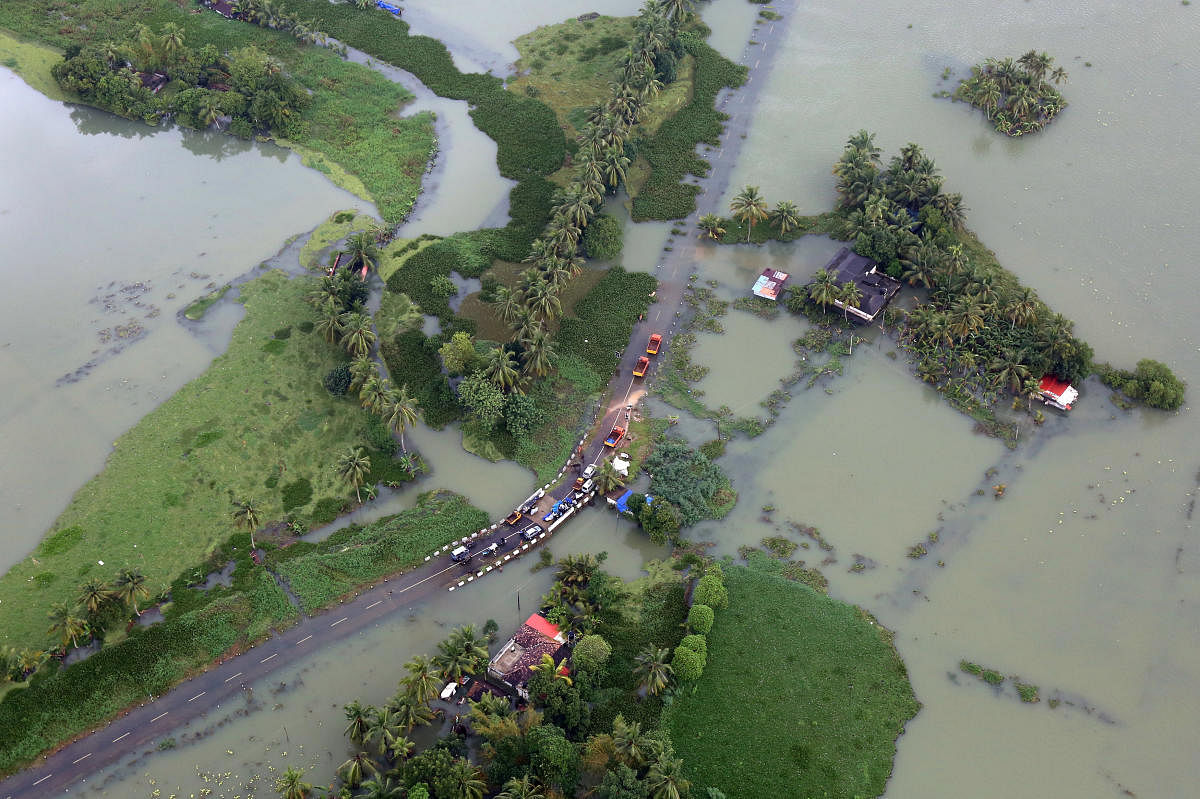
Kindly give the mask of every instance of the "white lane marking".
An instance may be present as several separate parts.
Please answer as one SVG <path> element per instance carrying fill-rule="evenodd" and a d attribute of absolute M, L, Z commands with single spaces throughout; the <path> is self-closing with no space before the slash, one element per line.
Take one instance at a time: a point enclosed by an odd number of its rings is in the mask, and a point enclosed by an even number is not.
<path fill-rule="evenodd" d="M 197 699 L 206 694 L 206 692 L 202 691 L 188 700 L 187 700 L 189 703 Z"/>
<path fill-rule="evenodd" d="M 112 740 L 112 744 L 118 742 L 131 734 L 131 732 L 127 732 L 117 738 Z"/>
<path fill-rule="evenodd" d="M 310 635 L 296 642 L 296 645 L 302 644 L 309 640 L 314 636 Z"/>
<path fill-rule="evenodd" d="M 262 660 L 260 660 L 260 664 L 268 661 L 276 657 L 278 653 L 275 653 Z"/>
<path fill-rule="evenodd" d="M 150 720 L 150 723 L 153 723 L 158 720 L 168 715 L 168 711 L 163 713 L 155 717 Z"/>
<path fill-rule="evenodd" d="M 73 761 L 72 764 L 77 764 L 86 759 L 92 756 L 92 753 L 89 753 Z"/>
<path fill-rule="evenodd" d="M 41 783 L 53 776 L 51 773 L 43 777 L 33 783 L 32 782 L 32 786 L 36 786 Z"/>
<path fill-rule="evenodd" d="M 453 564 L 438 572 L 401 589 L 397 590 L 396 593 L 403 593 L 416 587 L 430 580 L 440 576 L 451 570 L 455 569 L 458 564 Z"/>
<path fill-rule="evenodd" d="M 344 617 L 334 622 L 328 626 L 333 627 L 347 620 L 348 618 L 349 617 Z"/>
<path fill-rule="evenodd" d="M 753 69 L 757 69 L 759 65 L 760 61 L 760 59 L 756 60 L 756 61 Z"/>
<path fill-rule="evenodd" d="M 379 600 L 367 606 L 365 609 L 368 610 L 382 603 L 383 600 Z"/>
<path fill-rule="evenodd" d="M 235 679 L 243 674 L 242 672 L 238 672 L 238 673 L 226 679 L 227 680 L 223 681 L 227 683 Z"/>

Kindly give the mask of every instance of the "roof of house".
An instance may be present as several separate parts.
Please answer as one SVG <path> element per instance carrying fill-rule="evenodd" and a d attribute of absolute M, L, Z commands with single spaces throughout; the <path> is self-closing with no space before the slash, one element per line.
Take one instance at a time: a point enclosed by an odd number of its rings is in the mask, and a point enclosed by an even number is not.
<path fill-rule="evenodd" d="M 207 5 L 215 11 L 228 18 L 232 18 L 234 13 L 233 3 L 229 0 L 208 0 Z"/>
<path fill-rule="evenodd" d="M 536 613 L 531 615 L 517 632 L 489 662 L 489 672 L 512 686 L 521 686 L 528 682 L 532 673 L 530 667 L 538 665 L 545 654 L 556 658 L 564 645 L 564 637 L 557 626 Z"/>
<path fill-rule="evenodd" d="M 849 312 L 862 319 L 872 320 L 899 290 L 902 285 L 899 281 L 877 270 L 878 263 L 843 247 L 833 257 L 824 269 L 834 275 L 839 284 L 850 282 L 856 284 L 862 296 L 858 308 L 850 307 Z M 834 302 L 839 307 L 843 307 L 840 302 Z"/>
<path fill-rule="evenodd" d="M 1079 398 L 1079 392 L 1071 384 L 1052 375 L 1044 375 L 1039 382 L 1039 390 L 1042 395 L 1052 401 L 1056 406 L 1066 410 L 1071 410 L 1073 403 Z"/>
<path fill-rule="evenodd" d="M 752 293 L 758 296 L 776 301 L 785 283 L 789 277 L 788 273 L 768 268 L 758 277 L 752 288 Z"/>

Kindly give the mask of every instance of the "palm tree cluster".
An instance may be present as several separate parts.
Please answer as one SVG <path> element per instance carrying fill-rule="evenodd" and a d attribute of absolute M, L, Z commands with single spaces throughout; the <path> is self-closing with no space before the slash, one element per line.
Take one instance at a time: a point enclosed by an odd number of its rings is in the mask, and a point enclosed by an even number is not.
<path fill-rule="evenodd" d="M 1046 53 L 1030 50 L 1017 59 L 1007 58 L 998 60 L 991 58 L 972 68 L 972 76 L 962 81 L 956 90 L 954 98 L 964 100 L 981 109 L 997 130 L 1009 136 L 1017 136 L 1039 131 L 1052 121 L 1068 104 L 1050 81 L 1057 85 L 1067 81 L 1067 73 L 1061 66 L 1055 67 L 1053 58 Z"/>
<path fill-rule="evenodd" d="M 606 194 L 614 192 L 625 180 L 630 161 L 627 150 L 634 126 L 639 122 L 648 103 L 663 89 L 658 65 L 678 47 L 679 28 L 692 15 L 690 0 L 647 0 L 634 23 L 635 36 L 623 58 L 619 77 L 612 84 L 609 99 L 590 106 L 585 123 L 577 138 L 579 145 L 572 181 L 556 195 L 549 222 L 540 238 L 534 241 L 524 262 L 532 266 L 520 275 L 518 286 L 498 289 L 492 304 L 512 332 L 512 340 L 524 350 L 519 365 L 515 354 L 507 367 L 508 357 L 497 352 L 488 374 L 503 390 L 523 390 L 524 380 L 515 377 L 518 367 L 524 378 L 545 376 L 551 369 L 548 328 L 562 316 L 561 291 L 583 269 L 580 246 L 584 232 Z"/>
<path fill-rule="evenodd" d="M 929 291 L 929 302 L 911 312 L 903 336 L 918 358 L 918 374 L 929 382 L 944 384 L 951 380 L 957 388 L 979 395 L 998 388 L 1024 393 L 1027 380 L 1049 373 L 1074 381 L 1090 371 L 1092 348 L 1073 336 L 1073 322 L 1047 308 L 1034 291 L 1020 285 L 1016 277 L 993 262 L 972 263 L 964 244 L 974 240 L 965 232 L 965 211 L 960 194 L 945 194 L 935 164 L 915 144 L 908 144 L 884 169 L 872 134 L 861 130 L 849 139 L 844 154 L 834 168 L 847 237 L 854 238 L 856 251 L 882 263 L 892 275 Z M 845 302 L 835 278 L 821 269 L 805 293 L 813 301 L 826 306 L 836 300 Z"/>
<path fill-rule="evenodd" d="M 584 744 L 582 762 L 584 771 L 603 788 L 609 788 L 608 795 L 631 795 L 646 796 L 652 799 L 681 799 L 689 795 L 691 784 L 683 775 L 683 761 L 676 757 L 671 740 L 662 734 L 644 731 L 640 722 L 627 720 L 619 713 L 614 720 L 611 733 L 601 733 L 590 736 Z M 620 788 L 630 790 L 629 794 L 624 793 Z"/>
<path fill-rule="evenodd" d="M 556 579 L 547 593 L 542 597 L 543 615 L 563 629 L 582 635 L 595 632 L 601 623 L 600 615 L 619 606 L 623 596 L 620 583 L 600 569 L 604 556 L 587 555 L 570 555 L 558 561 Z"/>
<path fill-rule="evenodd" d="M 76 602 L 72 605 L 65 603 L 55 603 L 49 614 L 51 622 L 48 632 L 59 636 L 63 647 L 78 647 L 80 639 L 102 633 L 109 620 L 105 618 L 108 612 L 116 608 L 131 609 L 140 617 L 139 602 L 151 597 L 144 575 L 135 569 L 121 569 L 111 584 L 97 579 L 88 580 L 80 588 Z"/>
<path fill-rule="evenodd" d="M 746 242 L 750 240 L 755 223 L 766 221 L 784 237 L 801 224 L 802 218 L 795 204 L 789 201 L 780 201 L 773 210 L 769 208 L 758 187 L 748 185 L 730 202 L 730 211 L 733 219 L 747 226 Z M 725 226 L 726 220 L 715 214 L 707 214 L 700 217 L 697 224 L 701 236 L 720 241 L 727 232 Z"/>
<path fill-rule="evenodd" d="M 233 14 L 235 18 L 267 28 L 289 32 L 303 43 L 325 45 L 328 40 L 327 35 L 317 29 L 315 20 L 304 20 L 281 5 L 268 0 L 235 0 L 233 7 Z"/>

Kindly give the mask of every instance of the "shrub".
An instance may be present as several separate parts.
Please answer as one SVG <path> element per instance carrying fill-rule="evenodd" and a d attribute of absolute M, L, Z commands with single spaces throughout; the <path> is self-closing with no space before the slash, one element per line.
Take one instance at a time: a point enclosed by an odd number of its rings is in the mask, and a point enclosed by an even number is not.
<path fill-rule="evenodd" d="M 352 381 L 352 376 L 347 365 L 343 364 L 339 364 L 326 373 L 322 381 L 325 388 L 330 394 L 337 396 L 342 396 L 346 394 Z"/>
<path fill-rule="evenodd" d="M 707 635 L 711 630 L 715 615 L 711 607 L 701 604 L 693 604 L 688 613 L 687 621 L 688 629 L 694 633 L 703 635 Z"/>
<path fill-rule="evenodd" d="M 1117 369 L 1104 365 L 1098 368 L 1103 382 L 1110 387 L 1122 391 L 1132 398 L 1143 402 L 1151 407 L 1167 410 L 1176 410 L 1183 405 L 1185 394 L 1185 383 L 1181 380 L 1163 363 L 1150 359 L 1143 359 L 1138 362 L 1134 372 Z"/>
<path fill-rule="evenodd" d="M 430 290 L 436 295 L 443 298 L 448 298 L 457 294 L 458 290 L 454 282 L 446 276 L 442 275 L 436 275 L 430 281 Z"/>
<path fill-rule="evenodd" d="M 312 321 L 305 321 L 298 324 L 297 327 L 301 332 L 307 334 L 312 332 L 315 326 Z"/>
<path fill-rule="evenodd" d="M 728 593 L 721 579 L 715 575 L 706 575 L 700 579 L 693 593 L 693 602 L 711 607 L 715 609 L 723 609 L 728 607 Z"/>
<path fill-rule="evenodd" d="M 582 243 L 584 251 L 588 257 L 604 260 L 614 260 L 621 254 L 623 243 L 623 230 L 619 221 L 607 214 L 600 214 L 593 219 L 585 229 L 582 239 Z"/>
<path fill-rule="evenodd" d="M 306 478 L 301 478 L 283 486 L 281 493 L 284 512 L 307 505 L 311 501 L 313 493 L 311 482 Z"/>
<path fill-rule="evenodd" d="M 696 634 L 690 634 L 683 637 L 678 646 L 684 648 L 694 651 L 706 658 L 707 656 L 707 640 L 704 635 Z"/>
<path fill-rule="evenodd" d="M 389 456 L 393 455 L 397 447 L 397 443 L 391 430 L 379 417 L 371 415 L 368 420 L 365 432 L 366 442 L 370 448 Z"/>
<path fill-rule="evenodd" d="M 601 668 L 611 655 L 612 649 L 610 645 L 601 635 L 591 634 L 581 638 L 574 648 L 572 659 L 577 670 L 589 672 L 595 674 L 599 674 Z"/>
<path fill-rule="evenodd" d="M 674 675 L 677 680 L 684 683 L 693 682 L 699 679 L 703 672 L 706 662 L 706 657 L 691 649 L 677 646 L 671 663 Z"/>
<path fill-rule="evenodd" d="M 345 499 L 334 497 L 326 497 L 317 501 L 310 515 L 310 527 L 315 528 L 328 524 L 336 519 L 345 503 Z"/>

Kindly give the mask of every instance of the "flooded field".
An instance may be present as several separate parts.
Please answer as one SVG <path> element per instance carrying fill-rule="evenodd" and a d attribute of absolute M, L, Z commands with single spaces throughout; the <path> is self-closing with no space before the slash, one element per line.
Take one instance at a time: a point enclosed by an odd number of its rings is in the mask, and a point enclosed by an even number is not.
<path fill-rule="evenodd" d="M 1119 411 L 1094 379 L 1071 417 L 1053 416 L 1014 451 L 974 433 L 971 422 L 914 379 L 877 328 L 844 362 L 844 374 L 794 395 L 764 436 L 733 441 L 721 462 L 741 495 L 729 518 L 690 531 L 725 555 L 777 534 L 809 546 L 794 555 L 823 570 L 834 596 L 862 604 L 893 630 L 923 708 L 901 740 L 888 797 L 1175 797 L 1200 776 L 1192 750 L 1200 729 L 1200 555 L 1190 517 L 1198 486 L 1200 423 L 1193 412 Z M 1008 268 L 1072 320 L 1100 357 L 1128 367 L 1139 357 L 1158 357 L 1200 391 L 1200 332 L 1192 280 L 1200 157 L 1191 142 L 1200 74 L 1200 16 L 1178 3 L 1149 7 L 1103 1 L 1075 5 L 874 3 L 867 25 L 861 8 L 820 0 L 788 12 L 786 48 L 767 81 L 729 193 L 756 183 L 771 204 L 787 198 L 809 213 L 827 209 L 835 199 L 831 167 L 848 135 L 865 126 L 889 154 L 910 140 L 922 145 L 970 207 L 969 224 Z M 0 421 L 10 451 L 45 453 L 0 467 L 8 558 L 19 558 L 105 455 L 109 441 L 209 362 L 212 350 L 173 323 L 174 313 L 208 284 L 240 274 L 334 209 L 356 204 L 284 154 L 260 147 L 200 159 L 178 146 L 201 146 L 177 132 L 141 137 L 144 128 L 83 111 L 70 116 L 3 72 L 0 117 L 33 115 L 75 150 L 79 176 L 70 187 L 40 178 L 32 164 L 59 169 L 68 156 L 41 146 L 22 125 L 0 124 L 3 173 L 29 176 L 4 184 L 0 240 L 23 253 L 34 231 L 86 225 L 85 236 L 40 235 L 52 256 L 6 261 L 9 276 L 40 263 L 25 296 L 7 295 L 0 359 L 7 392 Z M 194 729 L 176 731 L 177 747 L 98 774 L 81 795 L 123 797 L 198 793 L 226 773 L 217 795 L 246 795 L 248 780 L 300 763 L 320 782 L 345 758 L 340 706 L 351 698 L 379 702 L 395 690 L 397 663 L 431 647 L 453 625 L 495 618 L 504 631 L 518 620 L 551 579 L 524 566 L 300 662 L 275 685 L 255 686 L 253 704 L 216 709 Z M 1006 141 L 969 107 L 931 98 L 946 66 L 959 76 L 987 55 L 1016 55 L 1032 47 L 1048 51 L 1070 71 L 1067 111 L 1042 135 Z M 802 322 L 783 316 L 768 322 L 731 308 L 722 334 L 702 334 L 694 355 L 712 370 L 701 385 L 707 402 L 750 411 L 792 371 Z M 561 20 L 560 4 L 528 0 L 520 13 L 472 0 L 465 8 L 414 4 L 404 12 L 416 31 L 445 38 L 461 65 L 502 69 L 517 56 L 507 42 L 532 26 Z M 526 494 L 532 477 L 514 465 L 490 465 L 461 451 L 455 430 L 412 434 L 434 470 L 423 486 L 450 485 L 494 513 Z M 771 265 L 805 280 L 837 244 L 814 238 L 794 245 L 705 249 L 698 272 L 724 298 L 743 296 L 756 273 Z M 588 512 L 552 541 L 553 552 L 609 551 L 609 568 L 629 578 L 654 550 L 639 533 L 602 512 Z M 54 384 L 95 356 L 97 330 L 127 323 L 89 300 L 150 280 L 156 294 L 127 301 L 138 320 L 160 306 L 145 338 L 72 383 Z M 704 7 L 716 47 L 735 57 L 752 36 L 758 5 L 719 0 Z M 671 225 L 627 227 L 626 267 L 653 272 Z M 1008 683 L 999 692 L 959 671 L 962 658 L 1039 686 L 1040 703 L 1022 703 Z M 163 159 L 161 168 L 141 170 L 145 197 L 102 189 L 134 159 Z M 448 209 L 475 189 L 448 177 L 430 200 Z M 713 437 L 713 425 L 685 420 L 677 427 L 696 443 Z M 189 193 L 154 191 L 171 174 L 188 181 Z M 638 3 L 613 0 L 595 10 L 628 14 Z M 704 197 L 700 209 L 724 212 L 731 197 Z M 237 201 L 257 211 L 224 215 L 223 203 Z M 137 236 L 119 235 L 119 221 L 137 218 Z M 817 528 L 828 549 L 788 522 Z M 412 492 L 388 500 L 399 509 Z"/>

